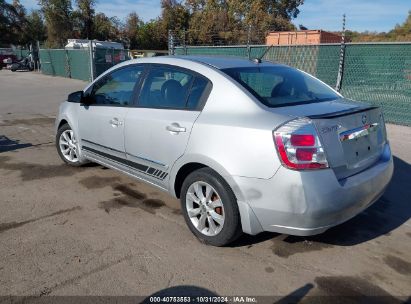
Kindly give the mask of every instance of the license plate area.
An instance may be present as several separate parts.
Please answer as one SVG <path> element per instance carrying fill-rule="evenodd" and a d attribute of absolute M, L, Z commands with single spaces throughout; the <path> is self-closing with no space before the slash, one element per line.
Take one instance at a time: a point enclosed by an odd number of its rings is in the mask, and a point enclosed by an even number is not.
<path fill-rule="evenodd" d="M 372 126 L 366 126 L 343 132 L 340 135 L 340 139 L 347 165 L 348 168 L 351 169 L 357 168 L 366 165 L 366 163 L 375 161 L 376 157 L 377 159 L 381 153 L 382 132 L 377 123 Z"/>

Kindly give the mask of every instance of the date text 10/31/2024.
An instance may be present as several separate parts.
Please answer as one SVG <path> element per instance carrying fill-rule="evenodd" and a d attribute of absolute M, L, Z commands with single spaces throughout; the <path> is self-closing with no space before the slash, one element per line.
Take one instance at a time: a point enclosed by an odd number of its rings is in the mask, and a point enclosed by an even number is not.
<path fill-rule="evenodd" d="M 182 297 L 174 296 L 163 296 L 159 297 L 149 297 L 149 303 L 257 303 L 257 299 L 255 297 L 241 296 L 226 297 L 222 296 L 198 296 L 194 297 L 180 296 Z"/>

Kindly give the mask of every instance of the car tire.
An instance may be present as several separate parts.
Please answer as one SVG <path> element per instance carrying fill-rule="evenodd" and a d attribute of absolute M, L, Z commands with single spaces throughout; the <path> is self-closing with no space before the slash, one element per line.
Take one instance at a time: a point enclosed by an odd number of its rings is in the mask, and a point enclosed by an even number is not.
<path fill-rule="evenodd" d="M 72 129 L 69 124 L 63 124 L 58 130 L 56 136 L 56 142 L 55 140 L 57 150 L 60 157 L 67 165 L 78 167 L 83 165 L 88 162 L 80 156 L 80 149 L 73 130 Z"/>
<path fill-rule="evenodd" d="M 192 233 L 203 243 L 215 246 L 224 246 L 234 241 L 242 235 L 241 221 L 236 198 L 232 190 L 225 180 L 218 174 L 210 168 L 203 168 L 193 172 L 187 176 L 182 185 L 180 198 L 182 211 L 186 222 Z M 214 194 L 207 195 L 210 191 Z M 220 225 L 221 221 L 224 224 Z M 197 201 L 196 203 L 193 198 Z"/>

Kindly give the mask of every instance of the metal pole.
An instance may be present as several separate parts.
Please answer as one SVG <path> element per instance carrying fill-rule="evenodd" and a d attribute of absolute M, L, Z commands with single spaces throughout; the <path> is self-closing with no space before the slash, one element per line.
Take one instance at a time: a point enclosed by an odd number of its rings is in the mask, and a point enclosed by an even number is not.
<path fill-rule="evenodd" d="M 343 75 L 344 70 L 345 52 L 345 30 L 346 16 L 347 15 L 343 14 L 343 22 L 342 27 L 341 44 L 340 51 L 339 66 L 337 78 L 336 87 L 336 89 L 339 93 L 342 87 Z"/>
<path fill-rule="evenodd" d="M 186 40 L 186 29 L 183 29 L 183 42 L 184 54 L 187 55 L 187 51 Z"/>
<path fill-rule="evenodd" d="M 93 45 L 92 40 L 89 40 L 89 53 L 90 69 L 90 73 L 91 81 L 94 81 L 94 66 Z"/>
<path fill-rule="evenodd" d="M 115 55 L 114 48 L 110 49 L 112 50 L 112 60 L 111 58 L 112 61 L 111 62 L 113 67 L 115 65 L 114 58 Z"/>
<path fill-rule="evenodd" d="M 39 73 L 40 71 L 41 66 L 40 61 L 40 43 L 41 42 L 37 41 L 37 68 Z"/>
<path fill-rule="evenodd" d="M 247 48 L 248 58 L 250 61 L 251 57 L 251 49 L 250 45 L 251 41 L 251 23 L 248 27 L 247 38 Z"/>
<path fill-rule="evenodd" d="M 174 55 L 174 39 L 173 34 L 171 30 L 169 30 L 168 33 L 168 45 L 169 55 Z"/>

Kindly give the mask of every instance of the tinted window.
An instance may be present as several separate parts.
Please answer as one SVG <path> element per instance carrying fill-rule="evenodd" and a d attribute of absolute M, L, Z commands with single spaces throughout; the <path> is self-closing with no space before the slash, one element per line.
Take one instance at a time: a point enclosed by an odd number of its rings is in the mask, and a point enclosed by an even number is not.
<path fill-rule="evenodd" d="M 199 77 L 196 77 L 193 83 L 187 103 L 187 108 L 191 109 L 195 109 L 197 108 L 200 101 L 205 97 L 204 95 L 206 91 L 207 86 L 209 82 L 206 78 L 197 76 Z"/>
<path fill-rule="evenodd" d="M 222 70 L 232 77 L 261 101 L 261 102 L 270 107 L 282 106 L 309 103 L 326 101 L 341 98 L 332 89 L 315 78 L 295 69 L 284 67 L 253 67 L 249 68 L 237 68 Z"/>
<path fill-rule="evenodd" d="M 144 68 L 141 66 L 131 66 L 129 67 L 123 68 L 113 72 L 94 85 L 92 94 L 94 98 L 96 104 L 119 105 L 130 105 L 132 96 L 134 88 L 138 81 L 142 73 Z"/>
<path fill-rule="evenodd" d="M 186 108 L 187 97 L 193 80 L 193 75 L 176 69 L 163 67 L 153 67 L 148 74 L 144 82 L 139 99 L 139 105 L 144 107 L 165 108 L 173 108 L 182 109 Z"/>

